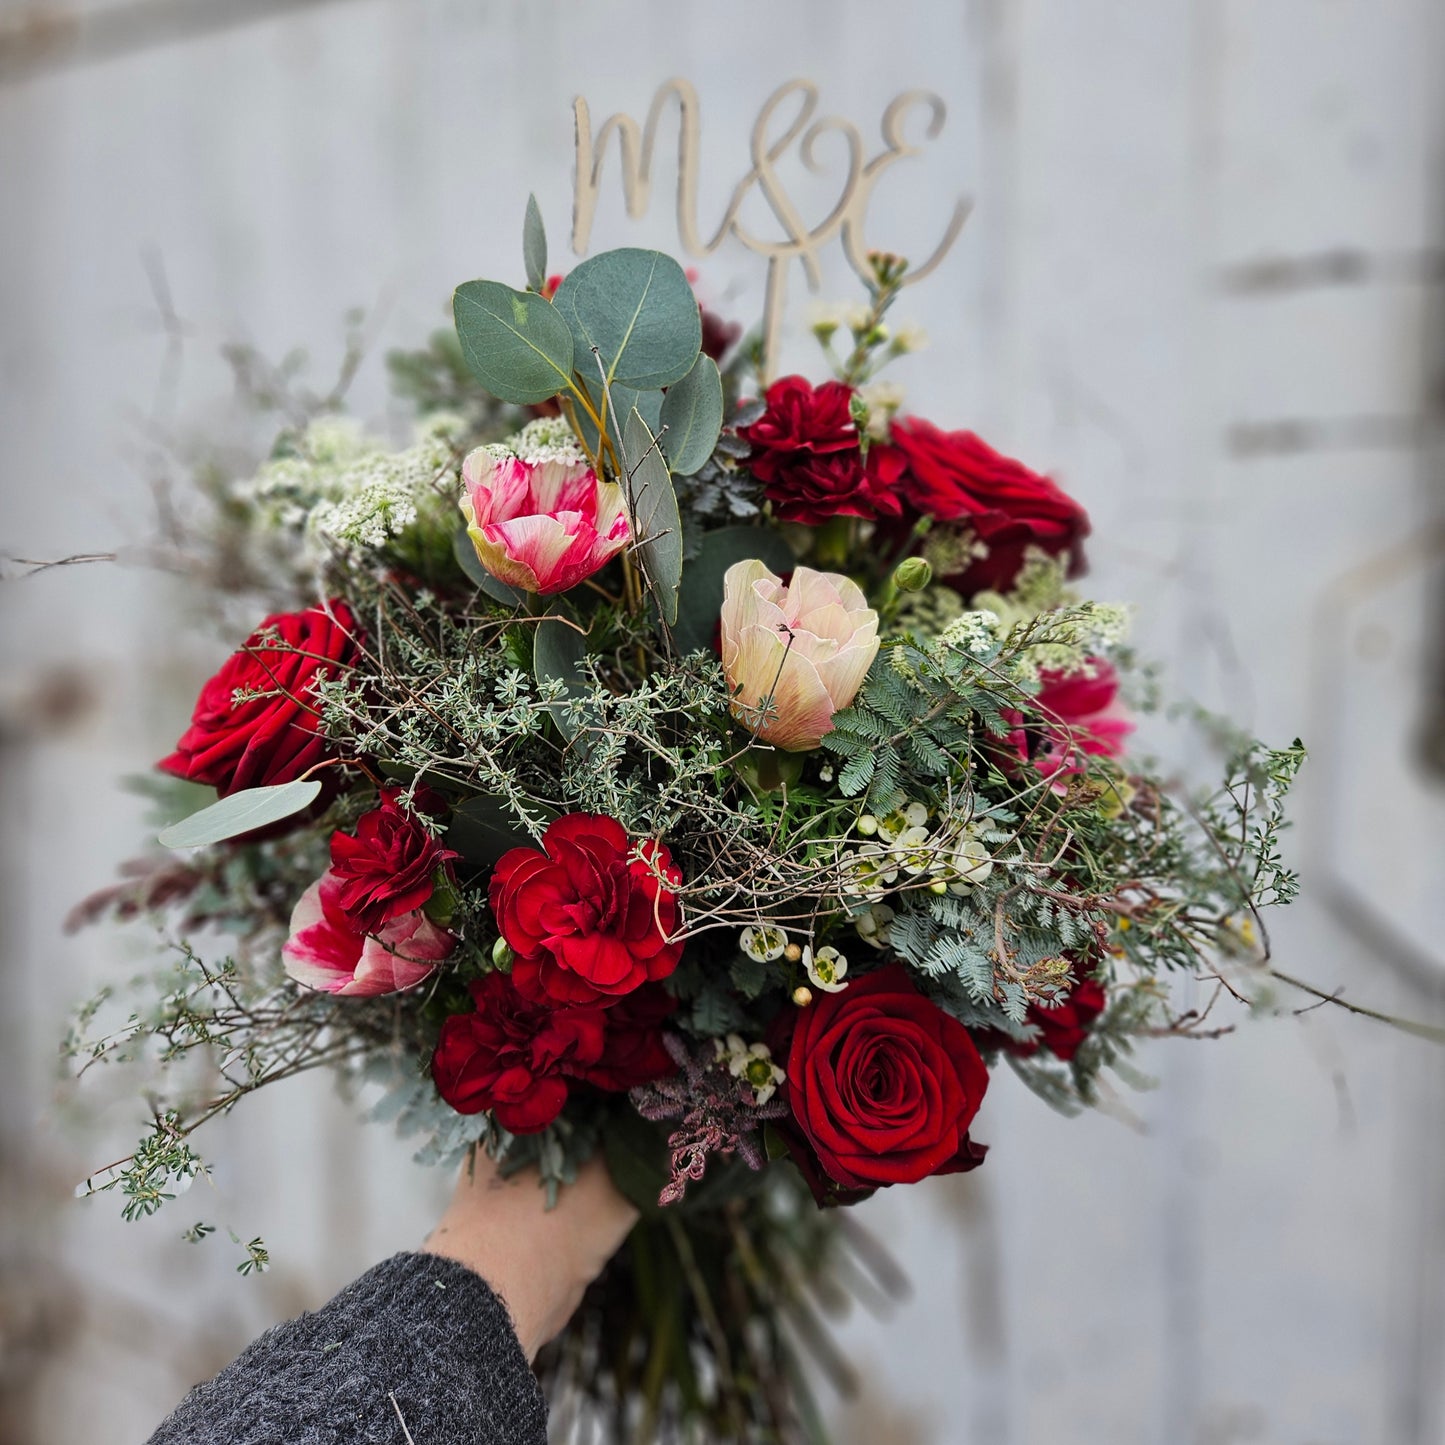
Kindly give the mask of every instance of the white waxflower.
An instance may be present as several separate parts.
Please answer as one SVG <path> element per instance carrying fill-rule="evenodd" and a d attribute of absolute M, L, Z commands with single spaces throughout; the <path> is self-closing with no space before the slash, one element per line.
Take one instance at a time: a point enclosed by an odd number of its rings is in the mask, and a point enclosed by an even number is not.
<path fill-rule="evenodd" d="M 916 826 L 908 829 L 896 839 L 892 846 L 892 850 L 902 869 L 911 875 L 916 876 L 931 872 L 935 867 L 939 854 L 939 844 L 924 826 Z"/>
<path fill-rule="evenodd" d="M 772 926 L 750 926 L 742 929 L 739 940 L 739 947 L 746 956 L 757 962 L 769 962 L 780 958 L 784 953 L 787 943 L 786 933 L 780 928 Z"/>
<path fill-rule="evenodd" d="M 924 349 L 928 344 L 929 339 L 926 331 L 917 323 L 906 323 L 898 328 L 893 341 L 893 348 L 900 353 L 912 353 Z"/>
<path fill-rule="evenodd" d="M 825 946 L 814 952 L 810 945 L 803 948 L 802 962 L 808 977 L 813 986 L 829 993 L 841 992 L 847 985 L 845 981 L 848 965 L 847 958 L 832 946 Z"/>
<path fill-rule="evenodd" d="M 868 329 L 872 313 L 870 307 L 860 302 L 846 304 L 842 309 L 842 319 L 849 329 L 855 333 L 861 333 Z"/>
<path fill-rule="evenodd" d="M 855 929 L 861 939 L 872 947 L 881 948 L 887 946 L 889 939 L 889 926 L 896 915 L 895 910 L 886 904 L 875 902 L 862 912 L 854 916 L 853 920 Z"/>
<path fill-rule="evenodd" d="M 858 388 L 854 396 L 864 404 L 867 413 L 865 427 L 866 434 L 874 441 L 889 441 L 891 419 L 903 404 L 904 398 L 903 388 L 896 383 L 887 380 L 874 382 Z"/>
<path fill-rule="evenodd" d="M 982 842 L 970 831 L 963 837 L 945 860 L 941 875 L 949 884 L 950 891 L 961 895 L 986 881 L 991 874 L 994 864 L 991 856 Z"/>
<path fill-rule="evenodd" d="M 841 862 L 846 877 L 845 890 L 852 895 L 872 900 L 881 899 L 896 883 L 898 875 L 897 861 L 888 847 L 875 842 L 844 851 Z"/>
<path fill-rule="evenodd" d="M 929 815 L 928 810 L 921 802 L 911 801 L 904 806 L 877 821 L 878 834 L 889 841 L 894 843 L 906 833 L 920 828 L 927 823 Z"/>
<path fill-rule="evenodd" d="M 768 1102 L 786 1077 L 785 1071 L 773 1062 L 769 1047 L 762 1042 L 747 1044 L 739 1034 L 727 1034 L 725 1040 L 714 1040 L 716 1057 L 726 1063 L 729 1071 L 734 1077 L 744 1080 L 753 1090 L 756 1104 L 761 1105 Z"/>
<path fill-rule="evenodd" d="M 810 329 L 821 338 L 825 340 L 833 334 L 846 321 L 844 309 L 839 303 L 814 302 L 807 308 L 807 323 Z"/>

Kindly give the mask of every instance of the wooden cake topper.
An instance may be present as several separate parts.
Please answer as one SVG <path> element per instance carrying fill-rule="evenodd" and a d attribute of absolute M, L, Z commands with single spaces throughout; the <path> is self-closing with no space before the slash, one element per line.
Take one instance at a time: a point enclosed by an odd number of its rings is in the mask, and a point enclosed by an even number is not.
<path fill-rule="evenodd" d="M 929 113 L 924 136 L 930 141 L 939 135 L 947 113 L 942 99 L 928 90 L 902 92 L 886 108 L 880 121 L 884 148 L 865 161 L 863 139 L 853 123 L 833 115 L 814 119 L 818 106 L 818 86 L 802 79 L 785 82 L 764 102 L 751 133 L 751 169 L 735 187 L 719 225 L 707 240 L 701 235 L 697 215 L 700 117 L 698 94 L 690 82 L 676 77 L 658 88 L 643 126 L 625 112 L 611 115 L 594 134 L 587 100 L 575 99 L 576 169 L 572 247 L 579 256 L 587 253 L 609 141 L 616 133 L 627 213 L 636 219 L 646 212 L 651 198 L 652 170 L 659 124 L 669 99 L 676 98 L 679 114 L 677 221 L 681 245 L 692 257 L 711 255 L 730 235 L 768 261 L 762 340 L 763 380 L 772 377 L 792 262 L 802 263 L 810 288 L 816 291 L 822 278 L 818 252 L 839 237 L 848 262 L 861 277 L 868 278 L 866 223 L 876 181 L 898 160 L 921 154 L 923 147 L 905 139 L 907 117 L 920 107 Z M 846 146 L 846 172 L 836 204 L 816 225 L 808 226 L 776 174 L 775 165 L 795 143 L 802 163 L 815 174 L 825 169 L 817 153 L 821 137 L 840 135 Z M 960 197 L 942 237 L 929 257 L 906 272 L 905 285 L 922 279 L 936 268 L 957 238 L 972 204 Z M 738 217 L 752 189 L 759 190 L 784 234 L 777 239 L 756 235 Z M 794 98 L 798 103 L 794 117 L 773 137 L 776 112 Z"/>

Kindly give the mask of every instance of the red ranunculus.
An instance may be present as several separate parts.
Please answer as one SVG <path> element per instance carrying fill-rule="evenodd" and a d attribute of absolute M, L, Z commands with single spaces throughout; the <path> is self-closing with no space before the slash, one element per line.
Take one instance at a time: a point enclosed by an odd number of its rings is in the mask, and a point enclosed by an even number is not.
<path fill-rule="evenodd" d="M 189 780 L 214 786 L 222 796 L 244 789 L 293 781 L 334 752 L 329 741 L 320 731 L 312 691 L 317 680 L 333 677 L 351 662 L 357 651 L 355 618 L 345 603 L 335 598 L 324 607 L 317 605 L 301 612 L 271 615 L 205 686 L 194 709 L 191 726 L 180 739 L 175 752 L 156 765 L 161 770 Z M 265 695 L 236 701 L 238 691 Z"/>
<path fill-rule="evenodd" d="M 999 453 L 970 431 L 945 432 L 919 417 L 896 418 L 891 427 L 892 440 L 907 460 L 908 474 L 900 485 L 905 502 L 917 512 L 967 528 L 986 552 L 963 571 L 941 580 L 967 596 L 985 589 L 1009 591 L 1031 545 L 1054 557 L 1069 552 L 1070 575 L 1079 575 L 1085 568 L 1082 541 L 1091 531 L 1086 511 L 1050 479 Z"/>
<path fill-rule="evenodd" d="M 361 816 L 352 835 L 337 830 L 331 840 L 332 876 L 339 882 L 338 902 L 359 931 L 373 935 L 391 918 L 421 908 L 433 894 L 436 872 L 459 855 L 443 847 L 414 814 L 399 804 L 400 788 L 383 788 L 379 806 Z"/>
<path fill-rule="evenodd" d="M 1081 755 L 1119 757 L 1135 725 L 1118 697 L 1119 681 L 1115 668 L 1106 660 L 1092 656 L 1086 660 L 1086 670 L 1067 673 L 1047 669 L 1040 672 L 1040 689 L 1035 699 L 1040 720 L 1013 710 L 1006 714 L 1015 724 L 1009 735 L 1010 744 L 1022 759 L 1030 759 L 1046 777 L 1082 771 Z"/>
<path fill-rule="evenodd" d="M 524 1000 L 504 973 L 491 973 L 469 985 L 476 1010 L 446 1018 L 432 1060 L 432 1076 L 443 1099 L 461 1114 L 474 1114 L 490 1109 L 501 1126 L 515 1134 L 538 1132 L 557 1117 L 569 1096 L 568 1073 L 600 1062 L 604 1048 L 605 1011 L 600 1008 L 548 1008 Z"/>
<path fill-rule="evenodd" d="M 897 488 L 906 466 L 903 457 L 895 449 L 878 443 L 869 448 L 866 465 L 851 412 L 852 388 L 833 380 L 815 388 L 802 376 L 787 376 L 770 385 L 763 417 L 740 433 L 753 449 L 747 466 L 763 485 L 780 519 L 818 526 L 836 516 L 870 518 L 900 516 L 902 507 Z"/>
<path fill-rule="evenodd" d="M 499 858 L 491 881 L 490 902 L 503 937 L 514 952 L 513 976 L 519 990 L 531 997 L 566 1004 L 607 1003 L 674 972 L 683 944 L 670 940 L 680 921 L 676 897 L 656 876 L 681 882 L 665 846 L 647 839 L 634 847 L 615 818 L 573 813 L 552 821 L 543 836 L 542 849 L 514 848 Z"/>
<path fill-rule="evenodd" d="M 981 1163 L 986 1149 L 973 1143 L 967 1133 L 988 1085 L 988 1072 L 966 1028 L 920 993 L 901 964 L 895 962 L 852 982 L 842 992 L 826 994 L 796 1012 L 783 1089 L 795 1123 L 829 1180 L 846 1190 L 860 1190 L 970 1169 Z"/>
<path fill-rule="evenodd" d="M 1075 983 L 1064 1001 L 1048 1007 L 1037 1004 L 1030 1005 L 1026 1018 L 1039 1032 L 1029 1041 L 1016 1040 L 1000 1031 L 989 1030 L 985 1038 L 985 1043 L 994 1044 L 1017 1057 L 1029 1057 L 1044 1049 L 1065 1063 L 1072 1060 L 1098 1018 L 1108 1005 L 1105 987 L 1097 979 L 1088 978 Z"/>
<path fill-rule="evenodd" d="M 552 1006 L 527 1000 L 504 974 L 492 973 L 470 985 L 475 1011 L 446 1018 L 432 1061 L 433 1078 L 442 1097 L 461 1114 L 492 1110 L 501 1126 L 514 1133 L 536 1132 L 556 1118 L 568 1098 L 572 1079 L 618 1093 L 675 1073 L 677 1066 L 661 1043 L 660 1025 L 674 1005 L 661 989 L 643 989 L 612 1010 L 596 1006 Z"/>

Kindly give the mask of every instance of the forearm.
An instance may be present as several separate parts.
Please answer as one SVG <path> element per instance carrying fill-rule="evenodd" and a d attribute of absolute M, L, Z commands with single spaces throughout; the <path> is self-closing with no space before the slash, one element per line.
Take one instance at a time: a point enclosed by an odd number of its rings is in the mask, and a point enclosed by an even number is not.
<path fill-rule="evenodd" d="M 152 1445 L 320 1445 L 414 1440 L 420 1445 L 546 1445 L 546 1410 L 504 1304 L 478 1274 L 461 1264 L 434 1254 L 401 1254 L 366 1272 L 321 1309 L 268 1330 L 213 1380 L 196 1388 L 152 1437 Z"/>

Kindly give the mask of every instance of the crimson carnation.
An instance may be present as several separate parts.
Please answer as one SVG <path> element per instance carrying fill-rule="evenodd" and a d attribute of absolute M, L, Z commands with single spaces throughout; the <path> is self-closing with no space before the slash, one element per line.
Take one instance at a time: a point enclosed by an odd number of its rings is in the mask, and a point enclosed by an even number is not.
<path fill-rule="evenodd" d="M 383 788 L 379 805 L 358 819 L 353 835 L 337 830 L 331 838 L 331 875 L 338 883 L 338 903 L 359 932 L 375 935 L 389 920 L 422 907 L 432 895 L 437 871 L 459 855 L 443 847 L 414 813 L 399 805 L 400 788 Z"/>
<path fill-rule="evenodd" d="M 472 1012 L 446 1018 L 432 1060 L 432 1076 L 443 1099 L 461 1114 L 491 1110 L 501 1126 L 514 1134 L 538 1132 L 559 1115 L 569 1095 L 568 1071 L 596 1063 L 602 1058 L 605 1014 L 601 1008 L 545 1008 L 522 998 L 506 975 L 492 972 L 469 986 L 476 1009 Z"/>
<path fill-rule="evenodd" d="M 677 1069 L 661 1042 L 660 1024 L 674 1006 L 661 990 L 644 990 L 612 1011 L 599 1006 L 552 1006 L 527 1000 L 504 973 L 491 973 L 469 985 L 475 1011 L 446 1018 L 432 1060 L 432 1076 L 443 1099 L 461 1114 L 491 1110 L 501 1126 L 514 1134 L 537 1132 L 555 1119 L 565 1105 L 573 1082 L 577 1081 L 618 1093 L 664 1077 Z"/>
<path fill-rule="evenodd" d="M 323 606 L 269 616 L 204 687 L 194 709 L 191 724 L 171 754 L 156 765 L 159 769 L 182 778 L 215 787 L 221 796 L 249 788 L 291 782 L 334 753 L 330 742 L 319 730 L 318 711 L 312 700 L 317 681 L 337 676 L 357 654 L 355 617 L 344 602 L 335 598 Z M 237 702 L 236 693 L 258 694 Z"/>
<path fill-rule="evenodd" d="M 578 813 L 556 819 L 546 828 L 541 849 L 516 848 L 499 858 L 491 881 L 490 902 L 503 937 L 514 953 L 513 975 L 517 988 L 531 997 L 569 1005 L 608 1002 L 672 974 L 682 952 L 682 942 L 669 941 L 680 921 L 676 897 L 661 881 L 681 882 L 666 847 L 649 839 L 632 846 L 622 825 L 611 817 Z"/>
<path fill-rule="evenodd" d="M 897 489 L 905 469 L 905 459 L 891 447 L 877 444 L 870 447 L 865 461 L 851 410 L 852 388 L 833 380 L 815 388 L 803 377 L 794 375 L 779 379 L 768 388 L 764 416 L 739 432 L 752 448 L 748 465 L 782 520 L 820 525 L 839 515 L 871 519 L 901 516 L 902 506 Z"/>
<path fill-rule="evenodd" d="M 987 1151 L 970 1139 L 968 1130 L 988 1086 L 988 1070 L 965 1027 L 922 995 L 896 961 L 796 1011 L 783 1088 L 796 1127 L 829 1180 L 846 1190 L 862 1190 L 976 1168 Z M 801 1161 L 806 1176 L 812 1163 L 805 1153 Z"/>
<path fill-rule="evenodd" d="M 892 440 L 907 461 L 907 474 L 901 484 L 902 497 L 913 510 L 945 522 L 965 526 L 986 552 L 960 572 L 941 579 L 967 596 L 986 589 L 1008 592 L 1022 568 L 1028 548 L 1035 547 L 1052 556 L 1069 555 L 1070 575 L 1080 575 L 1085 566 L 1081 543 L 1091 530 L 1086 511 L 1050 479 L 999 453 L 971 431 L 945 432 L 919 417 L 895 419 L 891 427 Z"/>

